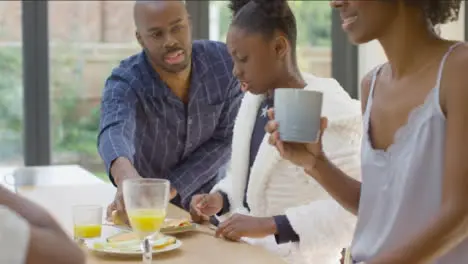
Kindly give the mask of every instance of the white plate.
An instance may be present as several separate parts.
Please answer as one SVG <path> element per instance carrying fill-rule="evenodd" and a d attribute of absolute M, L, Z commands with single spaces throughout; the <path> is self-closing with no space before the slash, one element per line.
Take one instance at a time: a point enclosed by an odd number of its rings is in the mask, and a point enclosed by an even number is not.
<path fill-rule="evenodd" d="M 106 243 L 106 239 L 111 236 L 127 231 L 126 229 L 122 229 L 114 226 L 104 225 L 102 227 L 102 236 L 99 238 L 86 240 L 85 245 L 89 250 L 96 253 L 108 255 L 123 256 L 142 256 L 142 251 L 138 244 L 132 246 L 127 249 L 111 248 L 95 248 L 95 243 Z M 182 246 L 182 242 L 176 239 L 176 242 L 173 244 L 165 247 L 161 249 L 153 249 L 153 254 L 156 254 L 171 251 L 179 248 Z"/>

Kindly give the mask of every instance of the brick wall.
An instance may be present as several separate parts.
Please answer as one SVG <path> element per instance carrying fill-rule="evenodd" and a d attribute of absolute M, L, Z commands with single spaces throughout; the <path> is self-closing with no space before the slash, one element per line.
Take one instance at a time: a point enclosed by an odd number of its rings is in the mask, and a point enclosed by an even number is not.
<path fill-rule="evenodd" d="M 117 43 L 134 42 L 133 5 L 134 1 L 49 1 L 49 33 L 52 41 L 96 42 L 104 42 Z M 0 41 L 12 42 L 21 40 L 21 1 L 0 1 Z"/>
<path fill-rule="evenodd" d="M 21 1 L 0 1 L 0 41 L 17 41 L 21 40 L 21 13 L 22 15 L 21 8 Z"/>
<path fill-rule="evenodd" d="M 120 60 L 139 51 L 139 47 L 134 38 L 133 9 L 134 1 L 49 1 L 49 33 L 51 41 L 50 52 L 50 57 L 58 57 L 66 53 L 75 53 L 76 65 L 81 65 L 82 72 L 78 79 L 80 83 L 79 88 L 82 99 L 92 105 L 97 103 L 101 94 L 105 79 L 109 75 L 111 68 L 118 64 Z M 21 41 L 21 1 L 0 1 L 0 42 L 9 43 Z M 303 47 L 298 50 L 300 67 L 304 70 L 311 72 L 317 75 L 327 77 L 331 75 L 331 54 L 330 49 Z M 84 109 L 88 108 L 89 104 L 84 104 Z"/>

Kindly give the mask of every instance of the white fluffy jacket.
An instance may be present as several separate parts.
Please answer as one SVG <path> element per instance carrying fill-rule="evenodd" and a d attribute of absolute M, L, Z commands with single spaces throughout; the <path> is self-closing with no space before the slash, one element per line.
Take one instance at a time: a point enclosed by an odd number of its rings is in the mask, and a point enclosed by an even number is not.
<path fill-rule="evenodd" d="M 290 222 L 293 228 L 300 238 L 300 242 L 277 245 L 273 236 L 262 239 L 246 239 L 253 244 L 260 244 L 282 256 L 289 263 L 334 264 L 339 262 L 341 249 L 350 245 L 354 230 L 355 217 L 344 209 L 328 195 L 326 191 L 311 177 L 304 173 L 303 169 L 281 158 L 276 149 L 268 144 L 268 135 L 266 135 L 258 151 L 255 162 L 251 169 L 247 192 L 247 200 L 251 210 L 249 214 L 253 216 L 271 216 L 285 214 Z M 304 89 L 321 91 L 324 95 L 322 115 L 329 118 L 328 127 L 323 136 L 323 142 L 324 150 L 329 158 L 339 167 L 351 176 L 360 179 L 360 143 L 362 132 L 360 102 L 352 99 L 334 79 L 322 78 L 307 74 L 303 74 L 308 86 Z M 257 112 L 264 96 L 246 93 L 239 111 L 234 129 L 231 163 L 225 178 L 214 187 L 212 192 L 222 190 L 228 195 L 231 206 L 231 212 L 248 213 L 243 206 L 244 190 L 246 184 L 249 162 L 249 151 L 252 132 L 257 116 Z M 221 222 L 230 214 L 220 218 Z"/>

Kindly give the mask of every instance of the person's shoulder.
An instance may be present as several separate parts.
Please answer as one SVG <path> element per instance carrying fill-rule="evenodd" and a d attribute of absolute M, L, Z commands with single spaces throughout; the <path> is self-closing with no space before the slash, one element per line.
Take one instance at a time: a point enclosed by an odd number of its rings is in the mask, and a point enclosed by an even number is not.
<path fill-rule="evenodd" d="M 16 212 L 11 209 L 7 206 L 3 205 L 0 205 L 0 219 L 2 223 L 2 227 L 0 231 L 0 235 L 1 234 L 6 230 L 11 229 L 9 230 L 14 230 L 19 233 L 20 233 L 21 230 L 27 230 L 29 223 L 28 225 L 27 221 Z M 27 238 L 26 234 L 25 235 Z"/>
<path fill-rule="evenodd" d="M 450 55 L 447 59 L 446 66 L 446 70 L 442 74 L 448 74 L 450 79 L 454 78 L 458 80 L 468 80 L 468 75 L 466 74 L 466 70 L 468 67 L 468 43 L 460 43 L 458 47 L 454 47 L 454 49 Z"/>
<path fill-rule="evenodd" d="M 20 217 L 22 220 L 22 218 L 19 214 L 8 207 L 9 206 L 4 205 L 0 205 L 0 221 L 1 219 L 2 223 L 5 223 L 11 220 L 12 219 L 14 219 L 13 223 L 14 222 L 19 222 L 17 221 Z M 19 224 L 21 223 L 17 223 Z"/>
<path fill-rule="evenodd" d="M 15 214 L 10 208 L 5 205 L 0 204 L 0 219 L 3 219 L 10 216 L 10 215 Z"/>
<path fill-rule="evenodd" d="M 30 242 L 30 227 L 28 222 L 16 212 L 4 205 L 0 205 L 0 220 L 2 224 L 0 228 L 0 253 L 7 261 L 7 263 L 24 263 L 27 255 L 28 250 L 28 246 Z"/>
<path fill-rule="evenodd" d="M 224 94 L 229 97 L 234 93 L 241 93 L 240 86 L 237 79 L 233 75 L 233 62 L 227 48 L 226 44 L 218 41 L 204 40 L 195 40 L 192 45 L 193 57 L 195 59 L 195 63 L 201 63 L 207 72 L 206 79 L 211 81 L 213 89 L 219 90 L 220 88 L 225 91 Z"/>
<path fill-rule="evenodd" d="M 114 67 L 105 82 L 105 87 L 104 92 L 119 89 L 126 92 L 131 88 L 141 87 L 140 83 L 148 76 L 143 76 L 147 72 L 145 69 L 145 56 L 143 52 L 140 52 L 124 59 L 120 61 L 118 65 Z"/>
<path fill-rule="evenodd" d="M 194 40 L 193 43 L 193 49 L 203 53 L 214 53 L 218 52 L 222 53 L 223 57 L 225 55 L 229 55 L 228 51 L 227 46 L 225 43 L 218 41 L 209 40 L 203 39 L 199 39 L 201 40 Z"/>
<path fill-rule="evenodd" d="M 138 52 L 140 53 L 135 54 L 120 61 L 120 63 L 115 67 L 113 69 L 110 77 L 118 78 L 130 82 L 135 79 L 139 77 L 139 75 L 141 72 L 141 68 L 145 62 L 144 61 L 144 53 L 142 52 Z"/>
<path fill-rule="evenodd" d="M 225 43 L 219 41 L 205 40 L 194 40 L 193 43 L 193 51 L 198 54 L 202 54 L 212 65 L 218 62 L 224 62 L 232 66 L 232 59 L 228 51 L 227 47 Z"/>
<path fill-rule="evenodd" d="M 385 62 L 385 63 L 377 65 L 365 74 L 360 83 L 360 91 L 361 105 L 361 109 L 362 113 L 364 113 L 367 106 L 367 103 L 374 78 L 377 78 L 378 75 L 387 64 L 387 62 Z"/>
<path fill-rule="evenodd" d="M 464 100 L 468 99 L 468 75 L 466 74 L 466 70 L 468 67 L 468 43 L 460 43 L 458 47 L 457 47 L 452 50 L 452 54 L 449 55 L 445 63 L 443 72 L 442 73 L 442 77 L 440 89 L 441 97 L 441 106 L 444 113 L 448 112 L 447 111 L 447 106 L 449 100 L 455 101 Z"/>

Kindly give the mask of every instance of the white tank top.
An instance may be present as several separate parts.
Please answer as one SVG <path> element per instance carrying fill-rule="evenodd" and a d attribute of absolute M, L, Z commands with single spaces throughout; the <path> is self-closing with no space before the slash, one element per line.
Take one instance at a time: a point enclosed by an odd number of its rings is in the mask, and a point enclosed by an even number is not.
<path fill-rule="evenodd" d="M 428 94 L 424 103 L 410 112 L 407 123 L 396 132 L 393 144 L 386 150 L 373 149 L 369 137 L 369 122 L 372 103 L 373 92 L 381 66 L 375 70 L 363 119 L 364 130 L 362 144 L 362 182 L 358 221 L 351 250 L 354 261 L 360 262 L 370 260 L 381 252 L 389 252 L 405 244 L 417 234 L 424 230 L 437 215 L 441 206 L 444 159 L 444 151 L 446 128 L 446 119 L 441 109 L 439 100 L 440 86 L 444 65 L 448 56 L 456 46 L 463 43 L 457 43 L 450 47 L 440 63 L 436 85 Z M 468 239 L 457 247 L 432 264 L 455 264 L 468 263 Z"/>

